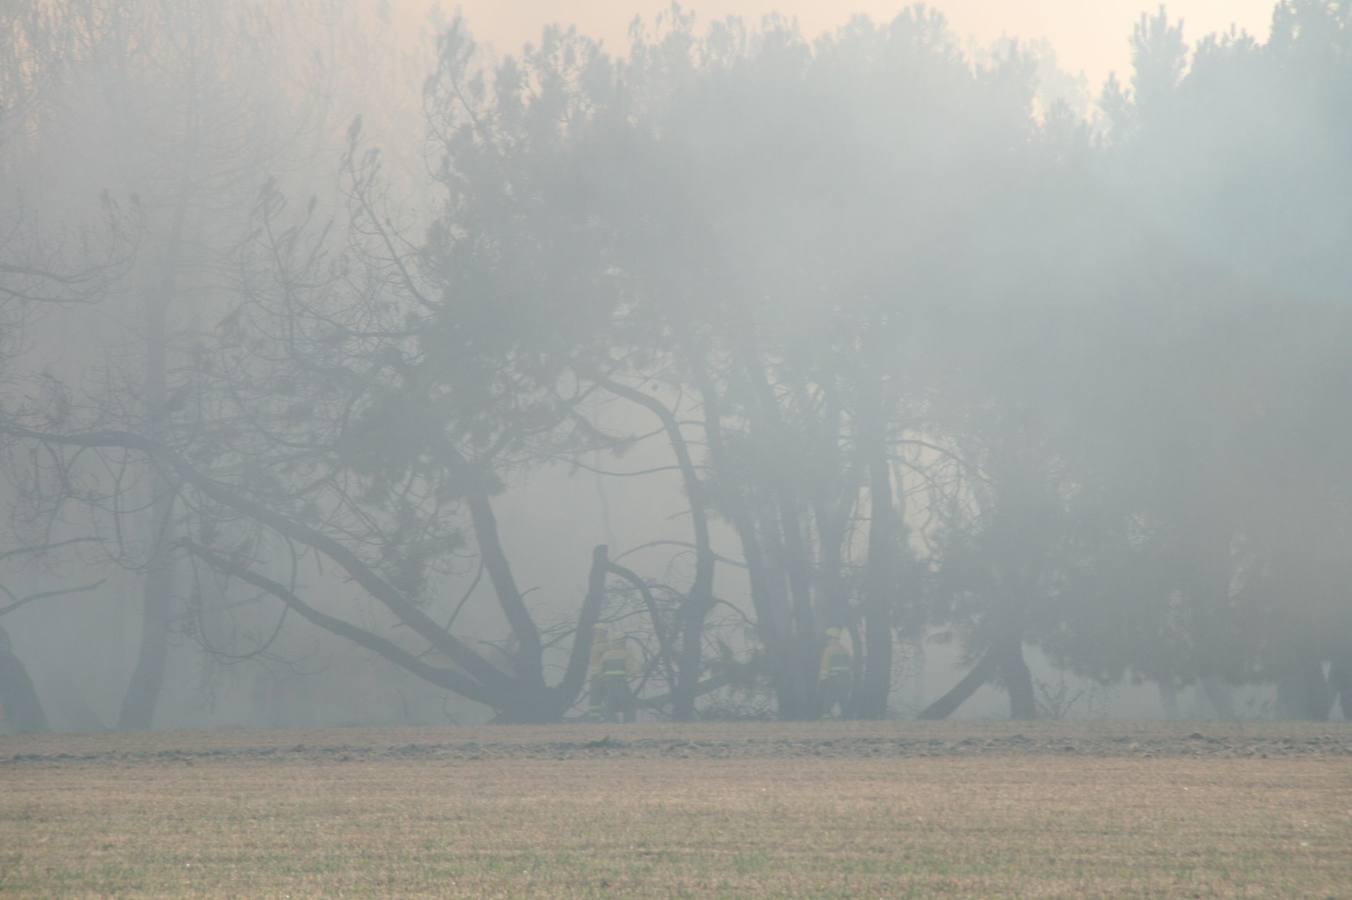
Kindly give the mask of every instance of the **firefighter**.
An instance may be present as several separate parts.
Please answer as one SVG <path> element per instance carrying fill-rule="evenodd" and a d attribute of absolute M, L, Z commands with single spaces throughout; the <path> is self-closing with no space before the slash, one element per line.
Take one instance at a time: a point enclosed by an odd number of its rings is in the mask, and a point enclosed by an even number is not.
<path fill-rule="evenodd" d="M 622 637 L 611 641 L 605 628 L 598 626 L 594 633 L 591 663 L 589 695 L 590 717 L 597 721 L 614 721 L 619 717 L 625 722 L 635 722 L 637 711 L 637 702 L 629 687 L 629 681 L 637 672 L 637 662 L 626 641 Z"/>
<path fill-rule="evenodd" d="M 601 659 L 608 647 L 609 641 L 608 630 L 603 626 L 594 626 L 589 662 L 589 706 L 588 717 L 600 721 L 604 697 L 601 673 Z"/>
<path fill-rule="evenodd" d="M 838 703 L 840 715 L 844 715 L 852 689 L 853 675 L 852 654 L 848 647 L 842 642 L 843 630 L 839 628 L 831 628 L 826 631 L 827 642 L 822 652 L 819 669 L 819 694 L 824 715 L 831 716 L 834 708 Z"/>

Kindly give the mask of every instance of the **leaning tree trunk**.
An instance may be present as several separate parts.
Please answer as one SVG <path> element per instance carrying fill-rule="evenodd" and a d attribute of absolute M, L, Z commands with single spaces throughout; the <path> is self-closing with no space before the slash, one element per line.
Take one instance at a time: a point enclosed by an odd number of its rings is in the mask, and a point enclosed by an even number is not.
<path fill-rule="evenodd" d="M 1021 634 L 1004 632 L 1007 636 L 999 637 L 974 668 L 953 688 L 921 711 L 918 718 L 924 720 L 941 720 L 952 714 L 984 685 L 997 679 L 1003 683 L 1009 695 L 1011 719 L 1030 720 L 1037 718 L 1037 708 L 1031 673 L 1023 656 Z"/>
<path fill-rule="evenodd" d="M 16 733 L 44 732 L 49 730 L 49 725 L 33 683 L 23 663 L 13 651 L 7 632 L 0 627 L 0 706 L 4 710 L 0 722 L 9 730 Z"/>
<path fill-rule="evenodd" d="M 1001 678 L 1009 695 L 1011 720 L 1033 720 L 1038 716 L 1031 672 L 1023 656 L 1022 642 L 1014 638 L 1001 654 Z"/>
<path fill-rule="evenodd" d="M 607 545 L 597 545 L 593 550 L 591 567 L 589 572 L 587 593 L 578 617 L 574 638 L 574 643 L 563 675 L 558 684 L 552 689 L 553 700 L 552 719 L 561 719 L 579 698 L 588 675 L 595 628 L 600 620 L 605 598 L 607 573 L 613 569 L 609 561 Z"/>
<path fill-rule="evenodd" d="M 998 660 L 995 651 L 988 651 L 959 683 L 920 712 L 918 718 L 922 720 L 942 720 L 951 715 L 996 674 Z"/>

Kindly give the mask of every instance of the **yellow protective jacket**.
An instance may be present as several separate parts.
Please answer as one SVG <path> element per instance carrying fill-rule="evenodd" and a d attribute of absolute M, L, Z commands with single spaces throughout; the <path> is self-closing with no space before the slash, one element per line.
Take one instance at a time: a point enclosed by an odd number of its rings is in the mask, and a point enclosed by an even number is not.
<path fill-rule="evenodd" d="M 837 678 L 850 678 L 852 674 L 852 653 L 837 639 L 833 638 L 828 643 L 822 653 L 819 671 L 819 681 L 823 682 Z"/>
<path fill-rule="evenodd" d="M 597 670 L 593 673 L 609 677 L 622 676 L 626 678 L 631 677 L 637 674 L 637 662 L 634 656 L 629 650 L 625 641 L 619 639 L 610 642 L 608 647 L 599 657 Z"/>
<path fill-rule="evenodd" d="M 589 661 L 589 672 L 592 677 L 599 675 L 601 671 L 601 660 L 608 649 L 610 644 L 610 640 L 594 640 L 591 649 Z"/>

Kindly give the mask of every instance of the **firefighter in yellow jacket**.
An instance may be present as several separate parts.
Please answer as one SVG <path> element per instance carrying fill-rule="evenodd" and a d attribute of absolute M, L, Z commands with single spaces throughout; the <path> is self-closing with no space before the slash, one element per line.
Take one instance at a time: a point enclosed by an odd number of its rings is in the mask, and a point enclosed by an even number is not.
<path fill-rule="evenodd" d="M 594 631 L 591 658 L 589 693 L 590 718 L 599 721 L 636 721 L 637 701 L 630 689 L 629 680 L 637 674 L 637 661 L 624 638 L 610 640 L 606 629 L 598 625 Z"/>
<path fill-rule="evenodd" d="M 853 660 L 851 651 L 842 641 L 843 631 L 839 628 L 831 628 L 826 631 L 827 642 L 822 652 L 819 669 L 819 694 L 824 715 L 829 716 L 833 714 L 833 709 L 838 703 L 840 714 L 843 716 L 847 708 L 853 685 Z"/>

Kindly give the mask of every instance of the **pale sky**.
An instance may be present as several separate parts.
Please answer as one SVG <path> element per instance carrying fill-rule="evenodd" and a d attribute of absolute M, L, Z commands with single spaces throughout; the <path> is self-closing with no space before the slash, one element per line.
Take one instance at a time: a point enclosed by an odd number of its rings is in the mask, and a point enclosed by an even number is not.
<path fill-rule="evenodd" d="M 1004 35 L 1025 38 L 1047 37 L 1055 47 L 1064 70 L 1086 73 L 1095 92 L 1110 70 L 1126 76 L 1129 66 L 1128 40 L 1133 22 L 1144 12 L 1154 12 L 1160 4 L 1143 0 L 938 0 L 927 5 L 942 11 L 961 38 L 973 37 L 984 45 Z M 648 19 L 669 6 L 669 0 L 443 0 L 442 5 L 453 10 L 458 4 L 476 36 L 500 52 L 515 52 L 523 42 L 536 40 L 542 25 L 549 22 L 573 23 L 588 34 L 602 37 L 613 50 L 624 50 L 628 23 L 639 13 Z M 754 20 L 773 10 L 797 19 L 808 35 L 838 26 L 855 13 L 864 13 L 883 22 L 910 3 L 884 0 L 690 0 L 681 5 L 695 12 L 702 22 L 735 13 Z M 1172 17 L 1183 18 L 1188 40 L 1236 24 L 1263 40 L 1267 36 L 1274 0 L 1173 0 L 1166 5 Z M 392 5 L 419 14 L 431 5 L 432 0 L 393 0 Z"/>

